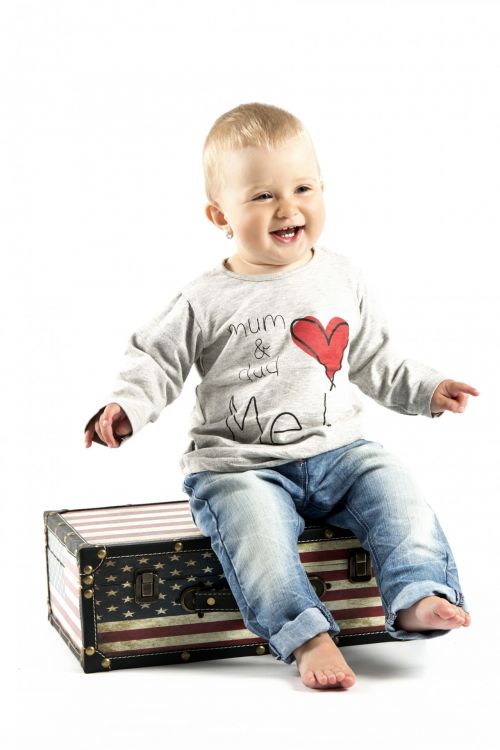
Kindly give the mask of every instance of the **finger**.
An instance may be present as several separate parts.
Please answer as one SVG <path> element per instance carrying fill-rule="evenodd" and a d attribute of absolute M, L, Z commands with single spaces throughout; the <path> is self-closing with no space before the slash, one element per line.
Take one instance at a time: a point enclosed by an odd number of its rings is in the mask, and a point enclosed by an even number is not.
<path fill-rule="evenodd" d="M 131 436 L 133 432 L 131 423 L 128 417 L 121 407 L 117 404 L 114 404 L 112 413 L 112 425 L 113 437 L 118 440 L 118 446 L 122 443 L 121 438 L 123 438 Z"/>
<path fill-rule="evenodd" d="M 112 403 L 106 407 L 101 417 L 100 422 L 101 429 L 106 443 L 109 447 L 117 448 L 119 444 L 115 438 L 113 430 L 113 424 L 119 417 L 122 412 L 121 408 L 117 403 Z"/>
<path fill-rule="evenodd" d="M 448 388 L 449 392 L 452 397 L 457 397 L 461 392 L 469 394 L 475 396 L 479 396 L 479 391 L 475 388 L 465 383 L 464 383 L 454 381 L 450 383 Z"/>
<path fill-rule="evenodd" d="M 465 406 L 461 405 L 459 400 L 450 399 L 446 399 L 444 404 L 444 408 L 449 411 L 456 413 L 460 413 L 464 411 Z"/>
<path fill-rule="evenodd" d="M 121 435 L 124 430 L 124 421 L 129 425 L 128 419 L 122 409 L 117 403 L 109 404 L 107 418 L 110 422 L 109 427 L 109 432 L 108 434 L 111 441 L 111 447 L 118 448 L 121 443 Z M 124 432 L 127 432 L 126 427 Z"/>
<path fill-rule="evenodd" d="M 129 423 L 125 422 L 120 424 L 116 427 L 115 431 L 115 435 L 122 438 L 130 436 L 132 433 L 131 427 L 130 427 Z"/>
<path fill-rule="evenodd" d="M 99 412 L 91 418 L 87 423 L 84 429 L 84 437 L 85 447 L 87 448 L 91 447 L 94 440 L 95 428 L 95 420 L 99 413 Z"/>
<path fill-rule="evenodd" d="M 115 438 L 113 433 L 112 422 L 112 418 L 104 418 L 104 413 L 100 420 L 100 426 L 102 434 L 103 439 L 108 446 L 114 448 L 118 447 L 118 444 Z"/>
<path fill-rule="evenodd" d="M 95 432 L 101 441 L 104 445 L 107 445 L 107 442 L 103 435 L 100 425 L 100 420 L 96 420 L 94 428 Z"/>
<path fill-rule="evenodd" d="M 98 420 L 104 411 L 106 407 L 103 407 L 95 414 L 91 418 L 86 425 L 84 429 L 84 435 L 85 443 L 86 447 L 91 447 L 93 442 L 101 443 L 105 444 L 96 428 L 98 425 Z"/>
<path fill-rule="evenodd" d="M 115 431 L 115 435 L 122 437 L 129 437 L 133 432 L 131 423 L 127 415 L 121 409 L 121 414 L 116 424 Z"/>

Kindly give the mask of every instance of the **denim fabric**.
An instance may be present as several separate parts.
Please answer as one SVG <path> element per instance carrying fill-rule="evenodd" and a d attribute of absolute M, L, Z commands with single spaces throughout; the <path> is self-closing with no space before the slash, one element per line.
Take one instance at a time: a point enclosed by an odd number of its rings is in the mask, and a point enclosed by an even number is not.
<path fill-rule="evenodd" d="M 360 439 L 334 450 L 270 468 L 233 472 L 203 471 L 185 475 L 183 489 L 188 495 L 193 520 L 204 535 L 209 537 L 248 629 L 268 641 L 270 652 L 278 659 L 290 664 L 294 659 L 293 650 L 322 631 L 334 636 L 341 631 L 329 609 L 321 602 L 310 584 L 298 554 L 297 540 L 304 528 L 305 518 L 323 521 L 352 531 L 370 554 L 386 617 L 386 630 L 395 639 L 421 639 L 447 634 L 446 630 L 411 632 L 394 628 L 398 611 L 409 607 L 425 596 L 440 595 L 467 611 L 451 549 L 434 512 L 422 497 L 404 465 L 378 443 Z"/>

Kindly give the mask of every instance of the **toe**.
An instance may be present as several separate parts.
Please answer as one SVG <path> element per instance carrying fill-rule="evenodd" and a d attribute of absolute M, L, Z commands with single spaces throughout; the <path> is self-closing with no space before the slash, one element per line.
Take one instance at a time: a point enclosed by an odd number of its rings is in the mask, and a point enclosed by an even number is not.
<path fill-rule="evenodd" d="M 354 675 L 350 673 L 347 673 L 341 683 L 342 687 L 347 688 L 351 687 L 355 682 L 356 681 Z"/>
<path fill-rule="evenodd" d="M 337 683 L 337 678 L 335 672 L 330 669 L 325 669 L 325 673 L 327 676 L 329 685 L 333 685 Z"/>
<path fill-rule="evenodd" d="M 435 608 L 434 613 L 442 620 L 444 620 L 449 628 L 458 628 L 470 624 L 470 617 L 463 609 L 444 600 L 441 600 Z"/>
<path fill-rule="evenodd" d="M 304 684 L 309 687 L 316 687 L 316 679 L 315 675 L 313 671 L 308 671 L 304 674 L 303 678 Z"/>
<path fill-rule="evenodd" d="M 455 618 L 458 613 L 456 607 L 449 602 L 442 599 L 437 602 L 434 611 L 441 619 L 449 620 Z"/>
<path fill-rule="evenodd" d="M 323 670 L 317 670 L 315 673 L 316 681 L 321 685 L 327 685 L 329 680 L 328 679 L 327 675 L 325 674 Z"/>

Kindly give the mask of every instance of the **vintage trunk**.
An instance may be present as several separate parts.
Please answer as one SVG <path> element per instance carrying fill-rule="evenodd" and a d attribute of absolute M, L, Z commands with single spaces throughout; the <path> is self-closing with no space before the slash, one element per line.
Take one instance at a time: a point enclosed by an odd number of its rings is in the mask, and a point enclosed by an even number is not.
<path fill-rule="evenodd" d="M 246 629 L 219 562 L 211 548 L 209 539 L 201 534 L 193 522 L 187 500 L 172 502 L 76 510 L 48 511 L 44 512 L 49 600 L 49 620 L 79 660 L 86 672 L 270 653 L 267 642 Z M 301 561 L 318 595 L 330 610 L 342 629 L 336 641 L 340 645 L 393 640 L 385 631 L 385 619 L 377 583 L 372 574 L 369 557 L 353 534 L 343 529 L 309 522 L 297 542 Z"/>

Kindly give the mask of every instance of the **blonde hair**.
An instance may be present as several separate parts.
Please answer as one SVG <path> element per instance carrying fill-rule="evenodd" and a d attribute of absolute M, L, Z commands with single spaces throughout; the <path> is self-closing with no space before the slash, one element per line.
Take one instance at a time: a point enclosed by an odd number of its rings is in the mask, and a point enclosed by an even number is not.
<path fill-rule="evenodd" d="M 310 136 L 299 119 L 284 109 L 271 105 L 259 103 L 250 103 L 240 105 L 223 114 L 215 121 L 206 138 L 203 149 L 203 164 L 206 194 L 209 201 L 214 203 L 223 185 L 223 171 L 222 158 L 225 152 L 236 150 L 251 146 L 272 149 L 280 146 L 289 139 L 300 135 L 308 139 L 314 149 Z M 321 171 L 318 163 L 318 171 Z"/>

